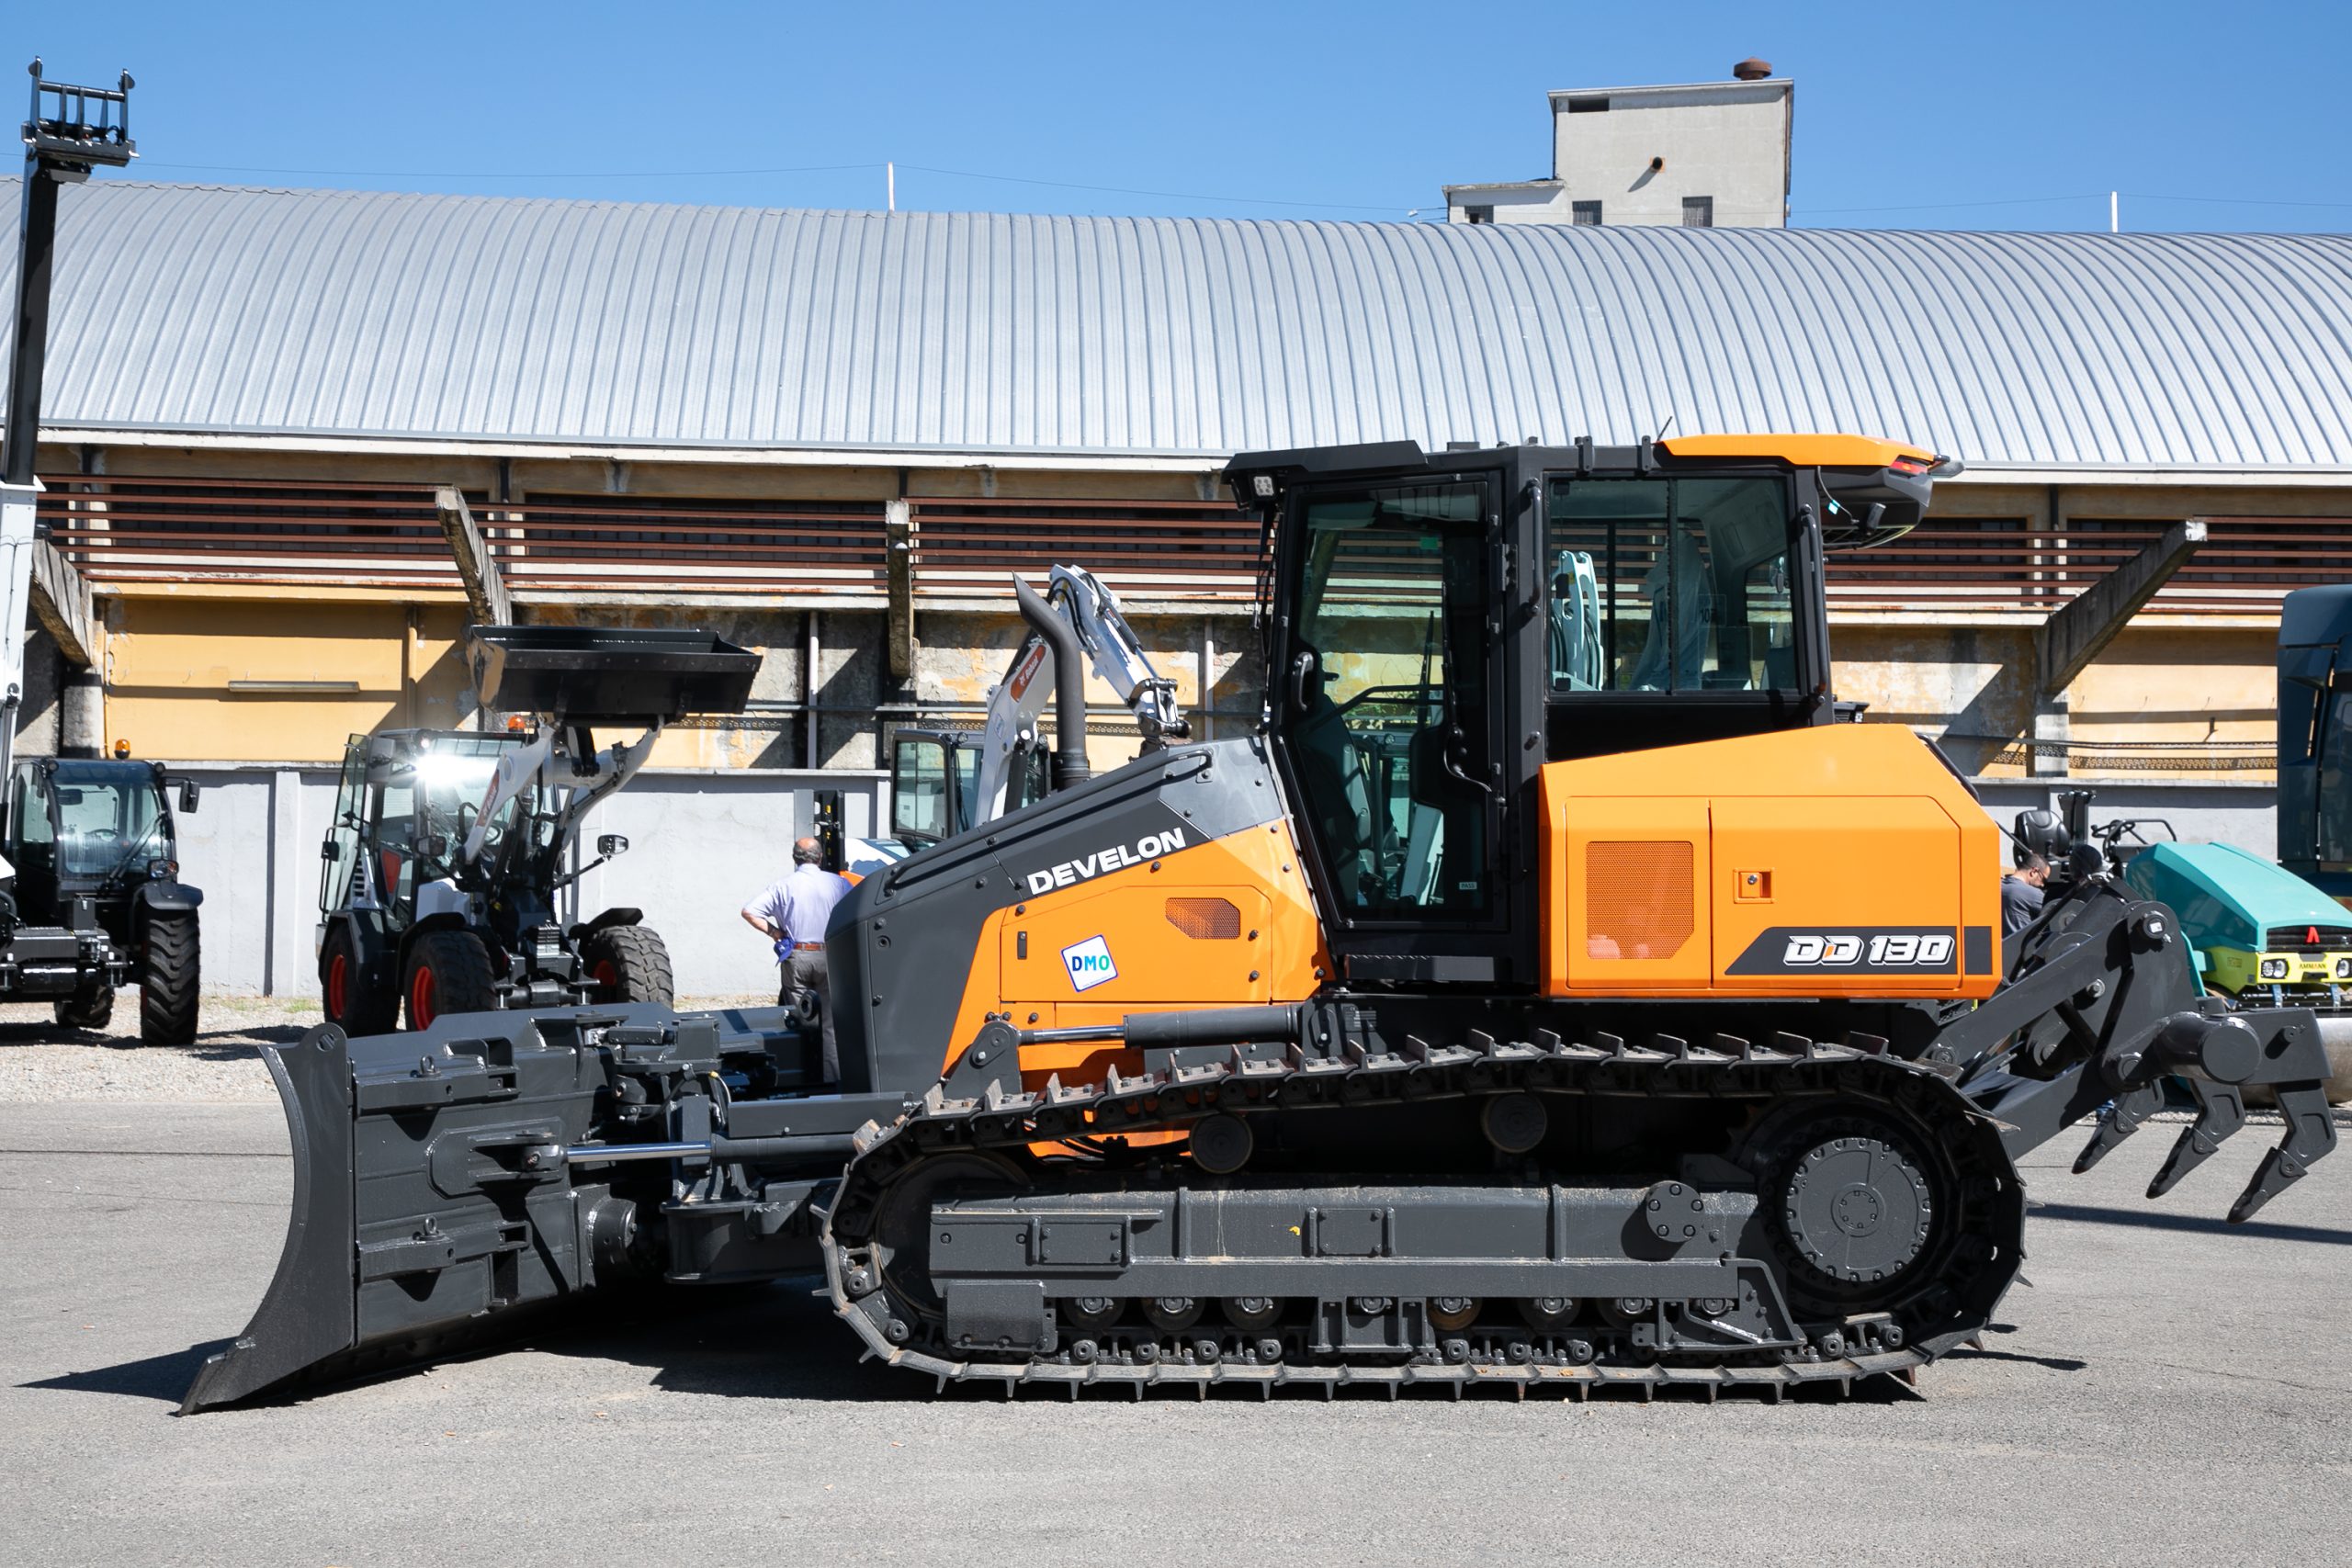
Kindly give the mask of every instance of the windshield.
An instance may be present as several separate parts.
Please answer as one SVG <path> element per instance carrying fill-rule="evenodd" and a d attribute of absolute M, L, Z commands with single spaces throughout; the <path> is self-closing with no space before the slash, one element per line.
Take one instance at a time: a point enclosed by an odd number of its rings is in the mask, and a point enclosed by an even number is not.
<path fill-rule="evenodd" d="M 108 877 L 130 867 L 142 873 L 150 860 L 170 855 L 159 793 L 150 769 L 100 761 L 64 761 L 57 763 L 51 781 L 56 820 L 56 866 L 61 875 Z"/>
<path fill-rule="evenodd" d="M 417 823 L 417 852 L 424 881 L 450 875 L 492 784 L 499 758 L 514 747 L 504 737 L 436 737 L 431 749 L 418 756 L 405 789 L 387 788 L 384 818 L 388 828 L 403 805 L 413 803 Z M 493 814 L 485 839 L 481 863 L 494 865 L 519 810 L 532 810 L 537 792 L 528 790 Z M 410 802 L 395 801 L 398 795 L 409 795 Z"/>

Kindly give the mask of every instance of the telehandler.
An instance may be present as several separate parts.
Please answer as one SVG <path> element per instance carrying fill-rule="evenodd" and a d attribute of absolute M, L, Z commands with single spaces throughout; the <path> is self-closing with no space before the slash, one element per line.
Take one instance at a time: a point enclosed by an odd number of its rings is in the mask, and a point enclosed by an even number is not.
<path fill-rule="evenodd" d="M 1086 778 L 1081 671 L 1061 661 L 1050 794 L 865 876 L 829 930 L 842 1081 L 820 1082 L 786 1010 L 695 1014 L 639 1004 L 444 1016 L 422 1034 L 353 1040 L 331 1025 L 268 1055 L 292 1127 L 296 1196 L 284 1257 L 250 1327 L 195 1379 L 187 1410 L 441 1354 L 552 1303 L 632 1278 L 705 1282 L 815 1274 L 859 1350 L 944 1385 L 1412 1389 L 1786 1391 L 1908 1372 L 1981 1335 L 2019 1269 L 2026 1206 L 2017 1157 L 2105 1108 L 2080 1165 L 2111 1151 L 2183 1074 L 2199 1104 L 2150 1188 L 2165 1191 L 2245 1122 L 2245 1086 L 2275 1086 L 2286 1125 L 2230 1213 L 2251 1215 L 2334 1147 L 2312 1014 L 2200 1003 L 2172 912 L 2091 866 L 2012 953 L 1999 941 L 2000 833 L 1943 757 L 1903 727 L 1847 722 L 1831 689 L 1824 556 L 1915 525 L 1948 460 L 1899 443 L 1836 435 L 1725 435 L 1424 452 L 1409 443 L 1242 455 L 1227 478 L 1266 534 L 1263 726 L 1251 737 L 1178 743 Z"/>

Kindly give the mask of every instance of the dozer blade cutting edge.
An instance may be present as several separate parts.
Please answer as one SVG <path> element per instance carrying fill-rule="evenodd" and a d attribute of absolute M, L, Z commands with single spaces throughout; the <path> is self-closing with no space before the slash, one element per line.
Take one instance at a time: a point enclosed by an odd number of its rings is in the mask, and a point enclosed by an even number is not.
<path fill-rule="evenodd" d="M 352 1129 L 349 1064 L 342 1031 L 330 1024 L 311 1031 L 294 1047 L 264 1046 L 264 1055 L 286 1113 L 294 1183 L 287 1235 L 275 1272 L 249 1325 L 229 1348 L 207 1357 L 182 1400 L 181 1414 L 235 1402 L 310 1369 L 322 1368 L 354 1348 Z"/>

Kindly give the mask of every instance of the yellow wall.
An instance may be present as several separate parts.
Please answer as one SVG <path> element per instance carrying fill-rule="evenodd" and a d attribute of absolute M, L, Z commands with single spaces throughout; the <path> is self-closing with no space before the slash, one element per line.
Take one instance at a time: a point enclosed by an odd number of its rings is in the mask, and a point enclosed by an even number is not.
<path fill-rule="evenodd" d="M 107 742 L 128 741 L 137 755 L 195 761 L 334 761 L 348 735 L 382 727 L 456 727 L 468 681 L 455 648 L 466 619 L 463 606 L 361 600 L 326 603 L 285 591 L 275 599 L 127 598 L 107 601 Z M 231 682 L 352 682 L 354 689 L 308 692 L 239 692 Z"/>

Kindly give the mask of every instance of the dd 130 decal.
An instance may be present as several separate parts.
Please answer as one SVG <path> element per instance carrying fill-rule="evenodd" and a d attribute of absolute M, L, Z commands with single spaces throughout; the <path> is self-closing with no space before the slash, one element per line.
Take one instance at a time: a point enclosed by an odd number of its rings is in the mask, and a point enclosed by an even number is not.
<path fill-rule="evenodd" d="M 1955 971 L 1956 934 L 1952 928 L 1809 928 L 1772 927 L 1758 935 L 1725 970 L 1727 975 L 1778 975 L 1830 972 L 1850 974 L 1939 974 Z"/>

